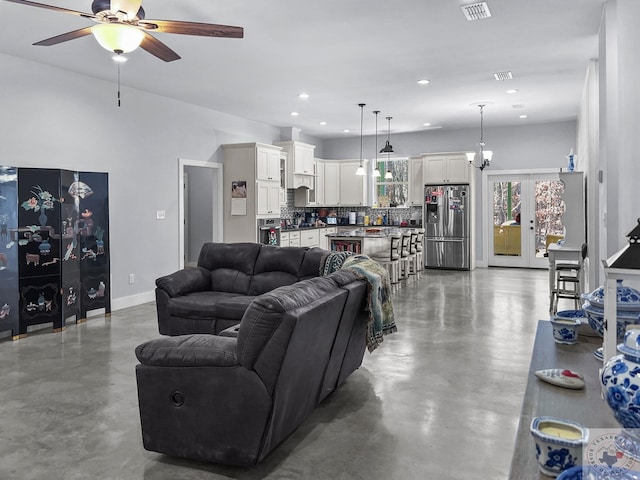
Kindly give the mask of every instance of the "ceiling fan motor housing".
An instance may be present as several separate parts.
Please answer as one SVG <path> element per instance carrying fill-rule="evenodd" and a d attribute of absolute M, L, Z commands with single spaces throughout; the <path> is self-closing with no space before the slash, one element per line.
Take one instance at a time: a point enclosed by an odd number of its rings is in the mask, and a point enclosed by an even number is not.
<path fill-rule="evenodd" d="M 106 12 L 111 10 L 111 0 L 94 0 L 92 3 L 91 8 L 94 15 L 98 15 L 102 12 Z M 145 18 L 145 13 L 143 7 L 141 6 L 136 15 L 139 21 Z M 110 12 L 115 15 L 116 12 Z"/>

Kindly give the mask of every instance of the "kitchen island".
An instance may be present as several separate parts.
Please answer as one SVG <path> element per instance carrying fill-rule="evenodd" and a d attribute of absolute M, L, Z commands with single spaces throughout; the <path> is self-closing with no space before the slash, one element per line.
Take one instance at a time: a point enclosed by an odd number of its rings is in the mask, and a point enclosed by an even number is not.
<path fill-rule="evenodd" d="M 329 249 L 333 251 L 348 251 L 357 254 L 361 254 L 371 255 L 376 252 L 387 250 L 390 246 L 390 229 L 366 228 L 362 229 L 343 230 L 333 235 L 327 235 L 329 243 Z"/>

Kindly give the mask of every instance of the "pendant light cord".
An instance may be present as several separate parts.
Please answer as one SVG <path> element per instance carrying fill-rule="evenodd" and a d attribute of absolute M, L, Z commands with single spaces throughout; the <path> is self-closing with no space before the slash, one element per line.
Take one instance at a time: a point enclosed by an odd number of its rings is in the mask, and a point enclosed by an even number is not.
<path fill-rule="evenodd" d="M 120 64 L 118 61 L 117 66 L 117 84 L 118 82 L 117 91 L 117 102 L 119 108 L 121 105 L 121 94 L 120 87 L 121 83 L 120 78 Z"/>
<path fill-rule="evenodd" d="M 361 109 L 361 123 L 360 142 L 360 167 L 363 167 L 363 109 L 366 104 L 361 103 L 359 105 Z"/>

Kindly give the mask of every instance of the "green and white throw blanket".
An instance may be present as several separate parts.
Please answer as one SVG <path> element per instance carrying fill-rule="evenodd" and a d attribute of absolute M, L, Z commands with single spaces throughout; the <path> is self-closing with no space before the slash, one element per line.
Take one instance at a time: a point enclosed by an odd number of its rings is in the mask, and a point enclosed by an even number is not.
<path fill-rule="evenodd" d="M 366 280 L 368 285 L 368 294 L 367 303 L 369 314 L 366 337 L 367 348 L 371 352 L 381 344 L 384 336 L 397 331 L 391 299 L 391 286 L 388 271 L 377 262 L 366 255 L 353 255 L 349 252 L 333 252 L 323 258 L 320 274 L 325 275 L 341 269 L 351 270 L 359 278 Z"/>

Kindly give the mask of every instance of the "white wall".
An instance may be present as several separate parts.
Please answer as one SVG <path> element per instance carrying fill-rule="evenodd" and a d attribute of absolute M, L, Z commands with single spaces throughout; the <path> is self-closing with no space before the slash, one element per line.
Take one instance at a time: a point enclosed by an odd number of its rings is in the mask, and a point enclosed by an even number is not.
<path fill-rule="evenodd" d="M 22 167 L 44 167 L 108 172 L 110 184 L 110 213 L 112 296 L 115 309 L 152 298 L 155 278 L 178 270 L 178 158 L 215 161 L 221 159 L 219 144 L 255 141 L 269 143 L 279 140 L 280 130 L 274 127 L 127 88 L 122 88 L 122 106 L 118 108 L 116 102 L 116 85 L 5 55 L 0 55 L 0 164 Z M 166 210 L 166 221 L 156 221 L 156 210 Z M 128 285 L 128 273 L 135 273 L 136 284 Z"/>

